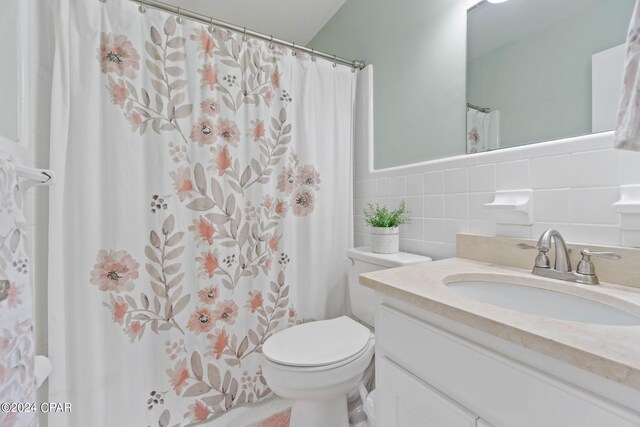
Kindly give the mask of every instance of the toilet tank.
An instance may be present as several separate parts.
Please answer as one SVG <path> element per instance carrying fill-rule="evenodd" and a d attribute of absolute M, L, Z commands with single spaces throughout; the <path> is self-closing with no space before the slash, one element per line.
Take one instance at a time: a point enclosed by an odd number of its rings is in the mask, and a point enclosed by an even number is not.
<path fill-rule="evenodd" d="M 359 275 L 365 273 L 383 269 L 399 267 L 424 262 L 431 261 L 431 258 L 424 256 L 401 252 L 393 254 L 379 254 L 371 252 L 371 249 L 367 247 L 360 247 L 347 250 L 347 257 L 350 261 L 348 267 L 348 282 L 351 304 L 353 315 L 356 319 L 374 328 L 374 323 L 376 307 L 382 302 L 382 298 L 374 291 L 359 284 Z"/>

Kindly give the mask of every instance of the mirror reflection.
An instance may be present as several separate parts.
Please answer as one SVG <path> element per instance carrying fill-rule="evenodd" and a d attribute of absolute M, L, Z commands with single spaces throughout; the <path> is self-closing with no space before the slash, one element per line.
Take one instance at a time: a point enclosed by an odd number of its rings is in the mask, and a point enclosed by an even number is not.
<path fill-rule="evenodd" d="M 494 3 L 485 0 L 467 11 L 467 153 L 475 153 L 605 131 L 614 129 L 623 72 L 626 35 L 635 0 L 516 0 Z"/>

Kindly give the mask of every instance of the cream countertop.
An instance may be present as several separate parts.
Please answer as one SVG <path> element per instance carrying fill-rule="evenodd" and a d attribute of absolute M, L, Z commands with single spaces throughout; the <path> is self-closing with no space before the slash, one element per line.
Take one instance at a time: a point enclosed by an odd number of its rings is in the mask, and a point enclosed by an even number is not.
<path fill-rule="evenodd" d="M 448 288 L 444 282 L 463 280 L 483 279 L 487 281 L 489 275 L 497 275 L 489 278 L 494 280 L 534 286 L 581 296 L 610 305 L 640 316 L 640 288 L 603 283 L 598 286 L 589 286 L 534 276 L 527 270 L 458 258 L 444 260 L 367 273 L 360 276 L 360 283 L 367 287 L 407 302 L 431 312 L 506 340 L 612 380 L 640 390 L 640 326 L 617 326 L 590 324 L 547 318 L 518 312 L 474 300 Z"/>

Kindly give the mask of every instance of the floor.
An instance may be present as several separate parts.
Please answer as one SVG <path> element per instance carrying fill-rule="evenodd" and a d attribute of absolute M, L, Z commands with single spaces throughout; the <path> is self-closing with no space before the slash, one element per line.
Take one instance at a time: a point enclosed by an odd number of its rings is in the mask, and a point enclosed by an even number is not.
<path fill-rule="evenodd" d="M 250 406 L 236 408 L 210 424 L 213 427 L 289 427 L 289 422 L 291 405 L 291 401 L 277 397 L 273 397 L 266 400 Z"/>

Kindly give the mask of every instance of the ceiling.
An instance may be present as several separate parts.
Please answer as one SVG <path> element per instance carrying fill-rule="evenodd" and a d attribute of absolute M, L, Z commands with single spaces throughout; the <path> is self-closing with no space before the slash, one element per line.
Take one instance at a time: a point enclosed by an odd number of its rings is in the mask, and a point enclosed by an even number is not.
<path fill-rule="evenodd" d="M 308 44 L 311 40 L 347 0 L 187 0 L 165 0 L 166 2 L 224 21 L 266 34 L 302 45 Z"/>

